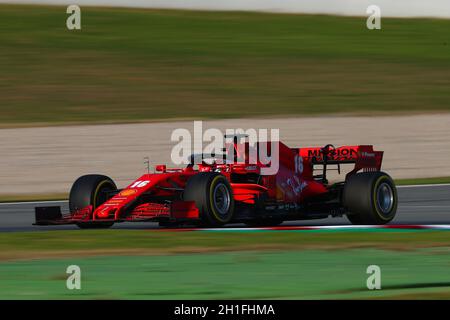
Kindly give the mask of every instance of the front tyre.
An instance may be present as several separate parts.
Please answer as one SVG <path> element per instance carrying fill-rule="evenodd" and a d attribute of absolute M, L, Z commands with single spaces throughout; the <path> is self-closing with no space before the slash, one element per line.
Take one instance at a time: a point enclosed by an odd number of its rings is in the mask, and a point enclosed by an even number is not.
<path fill-rule="evenodd" d="M 394 182 L 390 176 L 382 172 L 367 172 L 355 174 L 349 178 L 344 188 L 343 201 L 349 212 L 347 216 L 349 220 L 352 224 L 369 224 L 380 225 L 388 223 L 394 219 L 397 210 L 398 200 L 397 191 Z"/>
<path fill-rule="evenodd" d="M 195 175 L 190 178 L 187 183 L 183 195 L 183 201 L 194 201 L 199 211 L 201 221 L 204 225 L 219 226 L 223 225 L 231 221 L 234 211 L 234 201 L 232 189 L 227 179 L 222 175 L 218 173 L 203 172 Z"/>
<path fill-rule="evenodd" d="M 111 192 L 112 192 L 118 189 L 112 179 L 103 175 L 90 174 L 82 176 L 75 181 L 70 191 L 69 200 L 69 208 L 72 213 L 88 206 L 92 206 L 93 210 L 108 200 Z M 77 223 L 77 227 L 84 229 L 101 229 L 110 227 L 115 223 L 111 222 L 99 222 L 83 222 Z"/>

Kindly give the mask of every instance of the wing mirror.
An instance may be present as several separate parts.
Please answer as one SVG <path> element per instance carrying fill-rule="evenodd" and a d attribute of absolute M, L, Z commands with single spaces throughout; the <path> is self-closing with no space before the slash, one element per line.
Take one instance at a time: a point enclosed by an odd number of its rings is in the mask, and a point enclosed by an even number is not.
<path fill-rule="evenodd" d="M 160 172 L 164 172 L 162 173 L 166 172 L 166 165 L 156 165 L 155 167 L 155 171 Z"/>

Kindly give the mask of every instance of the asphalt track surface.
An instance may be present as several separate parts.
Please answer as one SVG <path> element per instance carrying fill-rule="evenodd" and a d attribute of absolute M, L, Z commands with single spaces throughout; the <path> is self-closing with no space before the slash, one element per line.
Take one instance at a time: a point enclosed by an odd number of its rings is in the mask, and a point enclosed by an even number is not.
<path fill-rule="evenodd" d="M 398 191 L 399 197 L 399 205 L 396 218 L 390 224 L 424 224 L 431 225 L 450 224 L 450 184 L 446 185 L 410 186 L 399 187 Z M 78 229 L 75 225 L 52 226 L 33 226 L 34 218 L 34 207 L 39 206 L 62 206 L 63 213 L 68 211 L 68 205 L 67 201 L 55 201 L 57 202 L 0 203 L 0 232 L 23 231 L 62 230 Z M 316 220 L 303 220 L 286 222 L 282 225 L 291 226 L 350 225 L 349 221 L 344 217 L 340 218 L 331 218 Z M 142 223 L 137 222 L 133 223 L 132 222 L 115 224 L 112 228 L 123 229 L 154 229 L 159 228 L 157 223 Z M 227 225 L 227 227 L 242 227 L 242 224 Z"/>

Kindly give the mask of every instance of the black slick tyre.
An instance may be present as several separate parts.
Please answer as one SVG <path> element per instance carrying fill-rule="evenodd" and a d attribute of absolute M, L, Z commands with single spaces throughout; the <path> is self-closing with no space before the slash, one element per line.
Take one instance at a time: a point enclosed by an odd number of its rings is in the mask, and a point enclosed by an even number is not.
<path fill-rule="evenodd" d="M 227 179 L 222 175 L 218 173 L 204 172 L 195 175 L 190 178 L 187 183 L 183 195 L 183 201 L 194 201 L 198 209 L 202 225 L 209 226 L 220 226 L 232 221 L 234 210 L 234 201 L 232 189 Z"/>
<path fill-rule="evenodd" d="M 70 212 L 74 212 L 90 205 L 92 206 L 94 210 L 103 203 L 108 200 L 109 196 L 108 195 L 109 192 L 117 190 L 116 186 L 112 179 L 104 175 L 90 174 L 82 176 L 75 181 L 70 191 L 69 200 L 69 204 Z M 82 223 L 77 223 L 77 227 L 84 229 L 110 228 L 114 223 L 112 222 L 84 222 Z"/>
<path fill-rule="evenodd" d="M 398 200 L 397 191 L 394 182 L 390 176 L 383 172 L 366 172 L 364 173 L 359 173 L 349 177 L 344 188 L 343 199 L 344 206 L 348 209 L 347 217 L 352 224 L 367 224 L 380 225 L 388 223 L 394 219 L 397 210 Z"/>

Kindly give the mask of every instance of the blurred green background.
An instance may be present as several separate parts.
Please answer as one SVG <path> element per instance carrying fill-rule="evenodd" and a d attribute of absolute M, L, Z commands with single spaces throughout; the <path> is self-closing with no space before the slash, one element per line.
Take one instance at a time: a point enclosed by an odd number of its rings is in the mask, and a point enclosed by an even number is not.
<path fill-rule="evenodd" d="M 68 230 L 64 231 L 0 233 L 0 299 L 378 299 L 450 299 L 450 275 L 448 271 L 450 260 L 449 240 L 450 231 L 369 229 L 363 228 L 355 231 L 215 231 L 102 230 Z M 67 275 L 66 270 L 69 265 L 78 265 L 81 269 L 81 290 L 67 290 L 66 285 Z M 381 268 L 381 290 L 368 290 L 366 284 L 368 276 L 366 268 L 374 264 Z"/>
<path fill-rule="evenodd" d="M 450 111 L 450 20 L 428 19 L 382 19 L 382 30 L 367 30 L 365 18 L 261 13 L 180 11 L 82 7 L 82 31 L 66 30 L 66 7 L 0 5 L 0 127 L 77 123 L 126 122 L 187 119 L 328 114 L 402 114 Z M 97 298 L 165 298 L 276 298 L 293 299 L 340 298 L 450 298 L 449 257 L 449 232 L 308 232 L 238 232 L 222 233 L 131 230 L 83 231 L 69 231 L 0 233 L 0 299 Z M 83 271 L 83 291 L 71 292 L 65 289 L 65 268 L 70 264 L 79 264 Z M 374 292 L 365 289 L 366 269 L 369 264 L 379 264 L 383 270 L 383 290 Z"/>
<path fill-rule="evenodd" d="M 204 12 L 82 7 L 82 31 L 67 31 L 65 7 L 0 5 L 0 125 L 21 125 L 69 122 L 104 122 L 145 121 L 161 119 L 219 118 L 263 116 L 279 116 L 292 114 L 413 112 L 450 111 L 450 20 L 426 19 L 382 19 L 382 30 L 367 30 L 365 18 L 229 12 Z"/>

